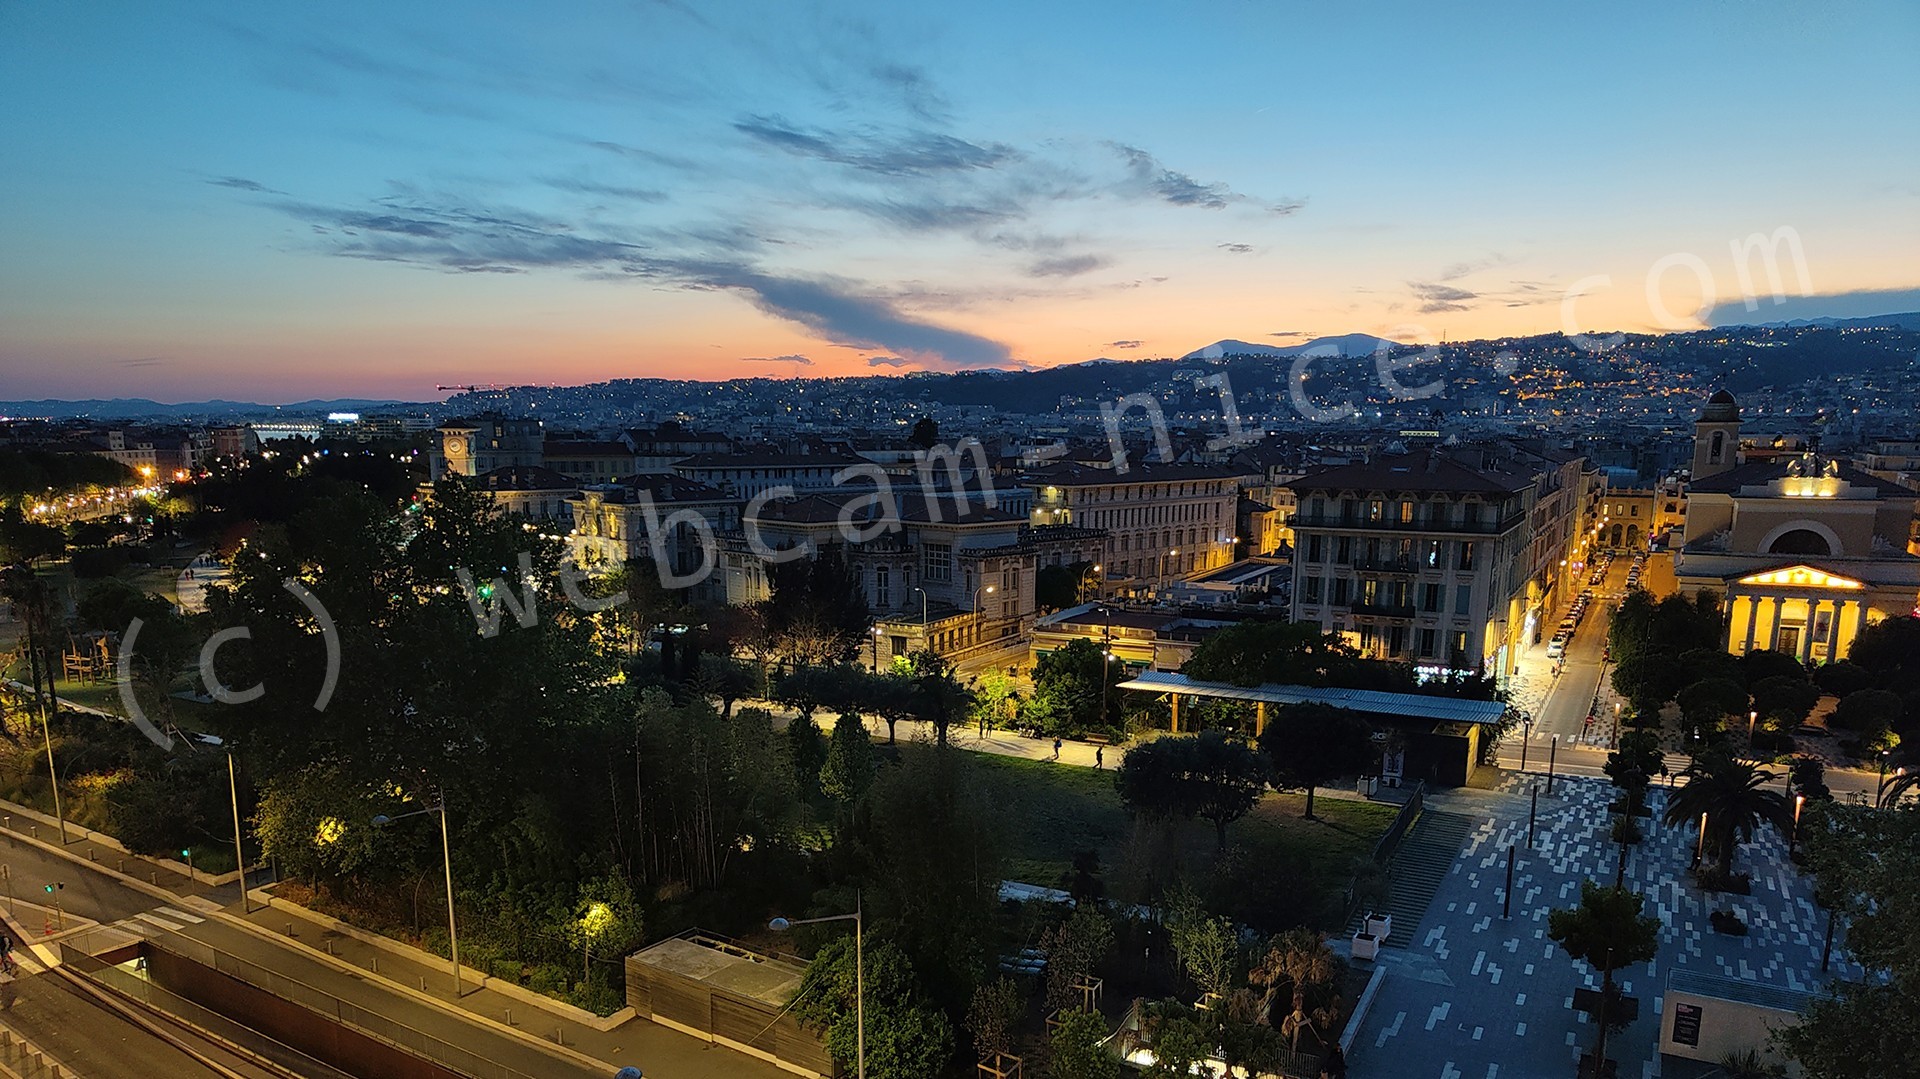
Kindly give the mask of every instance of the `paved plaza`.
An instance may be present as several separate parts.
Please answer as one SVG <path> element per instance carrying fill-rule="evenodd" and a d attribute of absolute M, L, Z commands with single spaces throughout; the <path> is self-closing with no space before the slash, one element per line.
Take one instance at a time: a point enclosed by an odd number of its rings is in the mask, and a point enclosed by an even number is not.
<path fill-rule="evenodd" d="M 1548 796 L 1543 778 L 1511 775 L 1496 790 L 1451 792 L 1435 797 L 1433 805 L 1477 821 L 1407 948 L 1382 952 L 1388 971 L 1350 1053 L 1354 1079 L 1540 1079 L 1574 1075 L 1578 1054 L 1593 1049 L 1594 1022 L 1571 1008 L 1575 988 L 1599 989 L 1599 976 L 1567 957 L 1547 935 L 1549 911 L 1578 905 L 1582 880 L 1612 884 L 1617 861 L 1607 806 L 1619 792 L 1605 781 L 1561 778 Z M 1663 922 L 1657 959 L 1616 973 L 1623 990 L 1639 1000 L 1640 1016 L 1609 1042 L 1621 1079 L 1690 1079 L 1713 1069 L 1699 1063 L 1658 1056 L 1656 1048 L 1667 974 L 1679 969 L 1816 992 L 1826 977 L 1859 977 L 1837 940 L 1830 976 L 1819 971 L 1827 915 L 1813 906 L 1811 881 L 1789 863 L 1785 838 L 1769 831 L 1737 849 L 1736 869 L 1752 874 L 1752 896 L 1701 893 L 1688 872 L 1697 833 L 1690 827 L 1667 828 L 1657 822 L 1668 792 L 1662 787 L 1649 793 L 1655 818 L 1643 824 L 1648 835 L 1629 852 L 1626 884 L 1647 897 L 1647 911 Z M 1716 909 L 1735 910 L 1751 929 L 1745 938 L 1718 934 L 1708 922 Z M 1516 848 L 1511 917 L 1501 914 L 1508 845 Z M 1530 787 L 1542 785 L 1534 850 L 1526 850 Z"/>

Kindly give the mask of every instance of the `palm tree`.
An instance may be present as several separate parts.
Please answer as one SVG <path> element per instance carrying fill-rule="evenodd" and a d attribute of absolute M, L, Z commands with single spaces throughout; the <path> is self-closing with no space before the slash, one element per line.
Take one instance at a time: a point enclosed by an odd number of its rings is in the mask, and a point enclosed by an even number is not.
<path fill-rule="evenodd" d="M 1595 1017 L 1599 1028 L 1592 1071 L 1581 1074 L 1605 1074 L 1608 1033 L 1619 1019 L 1615 1001 L 1613 972 L 1653 959 L 1657 952 L 1659 919 L 1643 915 L 1644 897 L 1623 887 L 1605 887 L 1590 881 L 1583 883 L 1580 907 L 1550 912 L 1548 935 L 1570 956 L 1602 974 L 1601 1013 Z"/>
<path fill-rule="evenodd" d="M 1717 754 L 1696 758 L 1686 772 L 1689 781 L 1672 796 L 1663 817 L 1667 825 L 1676 826 L 1705 817 L 1705 849 L 1720 874 L 1731 874 L 1735 844 L 1749 840 L 1761 824 L 1770 824 L 1785 834 L 1792 826 L 1792 806 L 1783 794 L 1764 788 L 1776 775 L 1749 762 Z"/>

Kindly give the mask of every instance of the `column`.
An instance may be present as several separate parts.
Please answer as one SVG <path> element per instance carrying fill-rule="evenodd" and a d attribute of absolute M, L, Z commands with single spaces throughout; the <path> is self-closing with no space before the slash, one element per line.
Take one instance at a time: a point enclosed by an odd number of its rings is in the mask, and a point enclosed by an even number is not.
<path fill-rule="evenodd" d="M 1256 713 L 1255 736 L 1257 740 L 1263 735 L 1267 716 L 1267 702 L 1259 700 L 1256 704 Z"/>
<path fill-rule="evenodd" d="M 1868 600 L 1863 596 L 1858 602 L 1859 609 L 1855 629 L 1852 640 L 1856 640 L 1866 629 L 1868 625 Z"/>
<path fill-rule="evenodd" d="M 1179 719 L 1179 695 L 1175 693 L 1170 693 L 1171 718 L 1170 725 L 1171 732 L 1178 733 L 1180 728 Z"/>
<path fill-rule="evenodd" d="M 1747 623 L 1745 641 L 1741 654 L 1753 651 L 1757 626 L 1760 614 L 1760 602 L 1758 597 L 1749 596 L 1745 597 L 1747 610 Z"/>
<path fill-rule="evenodd" d="M 1766 646 L 1766 650 L 1775 650 L 1779 642 L 1778 636 L 1781 623 L 1781 618 L 1784 601 L 1783 597 L 1776 595 L 1772 597 L 1772 616 Z"/>
<path fill-rule="evenodd" d="M 1809 661 L 1812 653 L 1812 647 L 1815 628 L 1815 618 L 1820 602 L 1817 598 L 1811 598 L 1807 601 L 1807 615 L 1804 629 L 1801 637 L 1798 657 L 1803 664 Z"/>

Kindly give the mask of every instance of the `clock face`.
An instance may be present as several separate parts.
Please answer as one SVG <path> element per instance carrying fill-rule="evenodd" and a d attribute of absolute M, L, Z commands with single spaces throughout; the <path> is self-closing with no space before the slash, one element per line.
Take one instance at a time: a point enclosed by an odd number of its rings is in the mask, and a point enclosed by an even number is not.
<path fill-rule="evenodd" d="M 444 441 L 445 455 L 450 458 L 460 458 L 465 456 L 467 448 L 465 439 L 460 436 L 447 436 Z"/>

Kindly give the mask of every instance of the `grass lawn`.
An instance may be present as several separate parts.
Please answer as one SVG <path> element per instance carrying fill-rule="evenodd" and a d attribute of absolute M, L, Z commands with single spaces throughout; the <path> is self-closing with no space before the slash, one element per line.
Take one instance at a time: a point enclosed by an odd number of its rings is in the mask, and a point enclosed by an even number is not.
<path fill-rule="evenodd" d="M 976 760 L 992 802 L 1006 811 L 1010 877 L 1026 882 L 1054 887 L 1066 873 L 1076 851 L 1095 850 L 1108 870 L 1120 864 L 1134 829 L 1115 791 L 1113 772 L 982 753 Z M 1304 794 L 1268 793 L 1249 815 L 1228 828 L 1228 844 L 1245 848 L 1264 864 L 1301 868 L 1324 885 L 1337 881 L 1343 888 L 1354 859 L 1369 853 L 1398 810 L 1392 805 L 1322 797 L 1316 800 L 1317 820 L 1303 820 Z M 1177 838 L 1186 863 L 1197 868 L 1210 867 L 1217 847 L 1213 826 L 1203 820 L 1181 824 Z"/>

